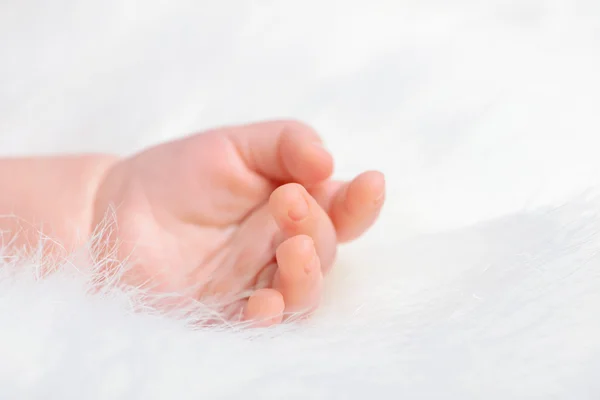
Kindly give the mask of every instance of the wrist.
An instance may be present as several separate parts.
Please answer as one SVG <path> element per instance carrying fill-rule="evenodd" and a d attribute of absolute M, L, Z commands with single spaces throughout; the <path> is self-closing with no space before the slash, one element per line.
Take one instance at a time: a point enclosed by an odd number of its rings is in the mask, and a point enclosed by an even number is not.
<path fill-rule="evenodd" d="M 3 250 L 20 252 L 32 250 L 37 253 L 43 245 L 43 252 L 55 255 L 67 255 L 89 239 L 94 200 L 99 185 L 105 175 L 118 161 L 117 157 L 106 155 L 73 155 L 71 156 L 54 156 L 0 159 L 0 185 L 3 191 L 0 202 L 0 237 L 7 247 Z"/>
<path fill-rule="evenodd" d="M 82 204 L 84 205 L 81 210 L 80 226 L 83 231 L 82 239 L 84 243 L 89 241 L 95 229 L 97 214 L 96 206 L 98 197 L 100 194 L 101 188 L 105 185 L 105 181 L 114 167 L 121 161 L 121 158 L 113 155 L 99 154 L 101 155 L 92 155 L 82 156 L 82 165 L 84 165 L 80 178 L 82 193 Z"/>

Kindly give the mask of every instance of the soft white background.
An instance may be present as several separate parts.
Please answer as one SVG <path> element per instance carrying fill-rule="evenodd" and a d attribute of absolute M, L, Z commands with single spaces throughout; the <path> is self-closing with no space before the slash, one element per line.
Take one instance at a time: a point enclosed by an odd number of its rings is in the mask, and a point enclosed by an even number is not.
<path fill-rule="evenodd" d="M 366 169 L 382 169 L 388 177 L 388 203 L 380 222 L 366 238 L 345 249 L 330 282 L 324 309 L 311 324 L 273 339 L 244 340 L 240 333 L 189 332 L 172 321 L 127 315 L 126 300 L 86 299 L 80 278 L 65 273 L 48 282 L 35 283 L 25 276 L 0 281 L 0 381 L 0 398 L 87 398 L 122 395 L 126 398 L 291 398 L 297 396 L 413 398 L 599 398 L 600 392 L 596 377 L 600 362 L 600 284 L 596 237 L 598 203 L 593 195 L 579 196 L 600 182 L 600 1 L 514 1 L 273 1 L 83 1 L 1 0 L 0 5 L 0 153 L 13 154 L 84 151 L 130 153 L 157 142 L 220 125 L 286 117 L 305 120 L 319 130 L 337 160 L 337 177 L 349 177 Z"/>

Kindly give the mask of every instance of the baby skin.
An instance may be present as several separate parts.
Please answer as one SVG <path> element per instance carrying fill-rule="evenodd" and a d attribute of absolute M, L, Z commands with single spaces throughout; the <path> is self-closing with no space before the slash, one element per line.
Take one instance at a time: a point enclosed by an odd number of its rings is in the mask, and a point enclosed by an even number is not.
<path fill-rule="evenodd" d="M 377 219 L 385 199 L 385 181 L 382 172 L 367 171 L 348 182 L 332 180 L 333 158 L 325 149 L 318 134 L 308 126 L 294 121 L 272 121 L 217 129 L 156 146 L 124 159 L 107 155 L 88 155 L 11 159 L 0 160 L 0 184 L 3 189 L 0 204 L 2 241 L 15 249 L 34 242 L 41 231 L 67 253 L 86 243 L 110 215 L 115 220 L 114 228 L 101 231 L 102 241 L 116 246 L 117 261 L 133 265 L 121 278 L 125 284 L 150 287 L 159 293 L 178 293 L 196 300 L 221 299 L 226 315 L 263 326 L 281 323 L 289 315 L 308 315 L 318 307 L 324 277 L 333 266 L 338 245 L 356 239 L 365 233 Z"/>

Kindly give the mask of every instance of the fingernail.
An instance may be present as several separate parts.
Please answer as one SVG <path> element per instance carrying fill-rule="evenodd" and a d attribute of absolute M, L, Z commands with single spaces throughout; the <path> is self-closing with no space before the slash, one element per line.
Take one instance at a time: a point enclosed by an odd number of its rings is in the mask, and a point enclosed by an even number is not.
<path fill-rule="evenodd" d="M 380 193 L 376 198 L 374 201 L 374 205 L 377 206 L 381 206 L 383 203 L 385 199 L 386 195 L 386 190 L 385 177 L 381 173 L 382 185 L 381 183 Z"/>
<path fill-rule="evenodd" d="M 318 257 L 316 251 L 314 242 L 311 237 L 306 236 L 302 238 L 298 238 L 300 241 L 298 249 L 302 259 L 305 260 L 303 264 L 304 273 L 309 274 L 315 269 L 318 263 Z"/>
<path fill-rule="evenodd" d="M 288 216 L 294 221 L 298 222 L 304 220 L 308 216 L 309 212 L 309 207 L 307 202 L 303 194 L 297 189 L 292 203 L 288 212 Z"/>
<path fill-rule="evenodd" d="M 319 260 L 318 256 L 314 247 L 314 245 L 312 245 L 311 252 L 311 257 L 308 262 L 304 264 L 304 270 L 306 274 L 310 274 L 315 270 L 318 268 L 320 260 Z"/>
<path fill-rule="evenodd" d="M 383 190 L 379 196 L 374 200 L 374 204 L 375 206 L 379 206 L 384 202 L 385 196 L 385 190 Z"/>

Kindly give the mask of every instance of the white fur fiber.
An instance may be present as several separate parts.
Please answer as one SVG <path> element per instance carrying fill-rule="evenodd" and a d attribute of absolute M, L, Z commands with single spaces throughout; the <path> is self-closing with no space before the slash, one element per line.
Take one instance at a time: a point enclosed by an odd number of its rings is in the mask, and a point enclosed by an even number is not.
<path fill-rule="evenodd" d="M 303 119 L 319 129 L 337 161 L 336 176 L 346 178 L 365 169 L 382 169 L 388 177 L 388 203 L 377 226 L 364 238 L 343 248 L 333 274 L 328 277 L 323 306 L 310 321 L 264 330 L 191 328 L 187 320 L 140 311 L 139 294 L 109 287 L 98 295 L 89 291 L 95 268 L 73 257 L 57 274 L 38 280 L 40 264 L 49 260 L 2 259 L 0 267 L 0 399 L 600 399 L 600 196 L 595 188 L 600 185 L 600 3 L 594 0 L 388 1 L 135 1 L 7 0 L 0 2 L 0 151 L 4 154 L 32 154 L 65 151 L 107 151 L 128 154 L 150 144 L 219 125 L 282 117 Z"/>

